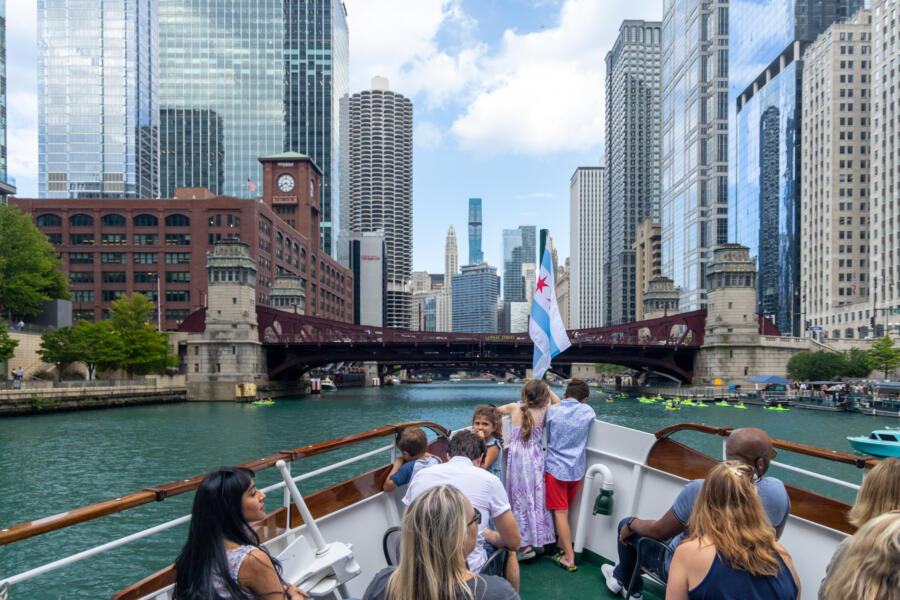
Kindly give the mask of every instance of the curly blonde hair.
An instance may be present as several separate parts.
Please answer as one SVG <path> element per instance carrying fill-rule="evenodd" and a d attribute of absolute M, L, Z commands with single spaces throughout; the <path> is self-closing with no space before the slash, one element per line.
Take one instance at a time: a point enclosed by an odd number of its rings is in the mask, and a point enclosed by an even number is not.
<path fill-rule="evenodd" d="M 890 511 L 900 509 L 900 458 L 886 458 L 873 468 L 866 476 L 858 493 L 857 498 L 848 515 L 848 521 L 856 527 L 860 527 L 873 518 Z"/>
<path fill-rule="evenodd" d="M 828 600 L 900 600 L 900 515 L 895 511 L 870 519 L 848 540 L 846 548 L 834 568 L 823 582 L 819 597 Z"/>

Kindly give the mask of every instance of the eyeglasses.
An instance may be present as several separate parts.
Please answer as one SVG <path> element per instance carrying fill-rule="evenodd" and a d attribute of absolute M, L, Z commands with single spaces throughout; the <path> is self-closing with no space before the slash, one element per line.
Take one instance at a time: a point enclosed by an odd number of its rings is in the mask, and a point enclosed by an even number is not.
<path fill-rule="evenodd" d="M 773 448 L 770 455 L 770 460 L 774 460 L 776 458 L 777 454 L 777 450 Z"/>
<path fill-rule="evenodd" d="M 482 516 L 479 510 L 473 507 L 474 516 L 473 517 L 470 521 L 468 521 L 466 525 L 467 527 L 474 523 L 480 524 L 482 519 Z"/>

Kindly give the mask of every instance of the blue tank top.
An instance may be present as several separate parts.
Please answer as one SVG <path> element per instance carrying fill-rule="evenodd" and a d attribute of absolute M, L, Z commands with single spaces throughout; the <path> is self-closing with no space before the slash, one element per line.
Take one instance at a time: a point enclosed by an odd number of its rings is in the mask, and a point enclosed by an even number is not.
<path fill-rule="evenodd" d="M 775 576 L 752 575 L 746 571 L 729 567 L 717 553 L 710 569 L 701 583 L 687 593 L 690 600 L 796 600 L 798 596 L 798 588 L 790 571 L 779 554 L 778 559 L 781 567 Z"/>

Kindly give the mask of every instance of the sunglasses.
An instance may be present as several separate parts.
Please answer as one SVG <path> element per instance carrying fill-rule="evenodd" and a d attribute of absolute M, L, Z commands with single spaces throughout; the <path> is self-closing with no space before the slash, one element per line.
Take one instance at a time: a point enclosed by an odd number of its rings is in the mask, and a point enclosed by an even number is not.
<path fill-rule="evenodd" d="M 480 524 L 482 519 L 482 516 L 479 510 L 473 507 L 474 516 L 473 517 L 470 521 L 468 521 L 466 525 L 467 527 L 474 523 Z"/>

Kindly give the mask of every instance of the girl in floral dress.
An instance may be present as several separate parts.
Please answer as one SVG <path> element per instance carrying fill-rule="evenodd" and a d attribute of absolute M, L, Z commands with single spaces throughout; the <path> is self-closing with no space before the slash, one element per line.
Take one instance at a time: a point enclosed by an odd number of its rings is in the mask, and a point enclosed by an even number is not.
<path fill-rule="evenodd" d="M 522 401 L 498 407 L 500 413 L 510 415 L 511 427 L 507 459 L 504 466 L 506 473 L 506 487 L 513 514 L 519 527 L 522 543 L 518 553 L 520 561 L 535 557 L 535 547 L 541 547 L 556 540 L 552 518 L 545 505 L 544 460 L 541 442 L 546 411 L 550 403 L 557 404 L 559 399 L 542 380 L 531 380 L 522 388 Z"/>

